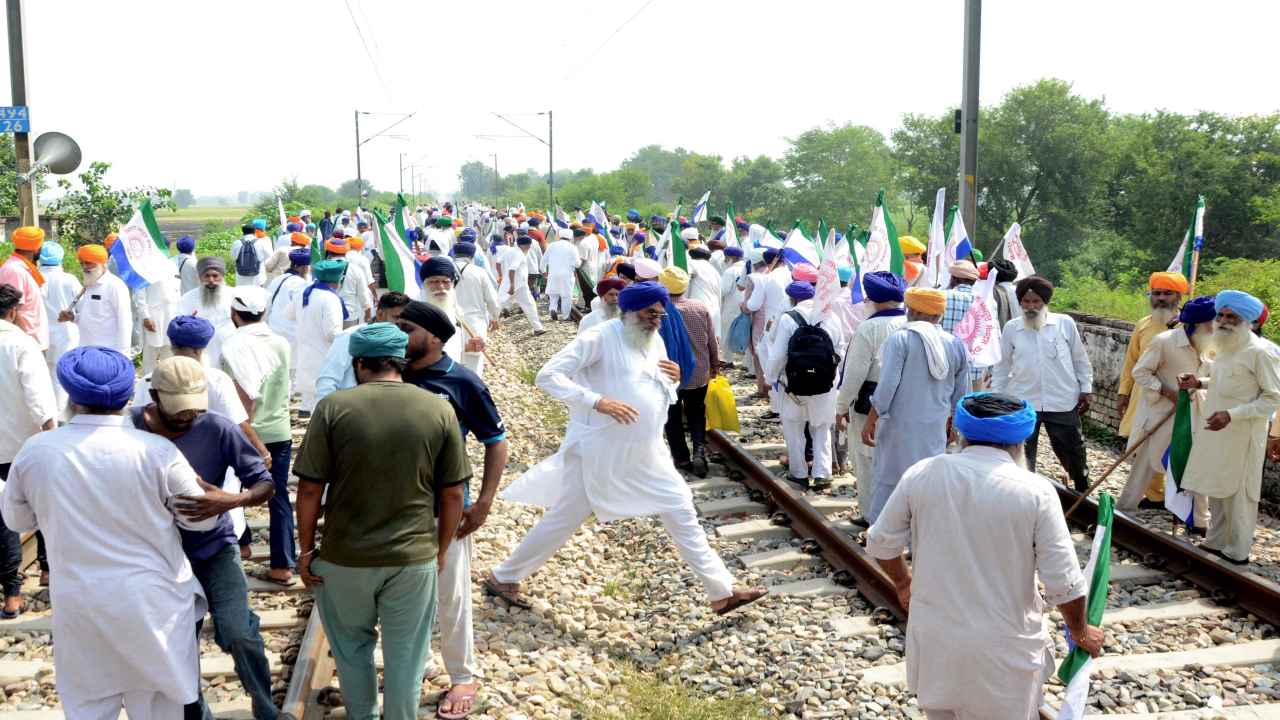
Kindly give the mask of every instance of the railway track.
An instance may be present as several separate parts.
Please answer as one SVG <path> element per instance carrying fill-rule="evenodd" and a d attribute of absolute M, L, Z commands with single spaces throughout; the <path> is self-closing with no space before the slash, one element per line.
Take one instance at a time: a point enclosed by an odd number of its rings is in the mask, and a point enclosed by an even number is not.
<path fill-rule="evenodd" d="M 1113 526 L 1112 599 L 1103 621 L 1109 637 L 1107 651 L 1096 667 L 1093 711 L 1119 716 L 1175 713 L 1169 717 L 1199 717 L 1203 709 L 1224 701 L 1223 718 L 1280 718 L 1280 636 L 1280 586 L 1252 573 L 1243 572 L 1186 542 L 1117 513 Z M 806 597 L 850 596 L 848 616 L 832 622 L 827 631 L 855 643 L 862 638 L 886 641 L 867 645 L 867 663 L 845 669 L 863 686 L 873 687 L 880 708 L 856 708 L 864 714 L 892 714 L 892 709 L 913 703 L 905 691 L 901 622 L 907 614 L 897 601 L 891 582 L 862 547 L 866 533 L 848 521 L 857 514 L 853 477 L 837 477 L 831 488 L 823 493 L 804 492 L 786 480 L 780 455 L 785 453 L 777 420 L 762 419 L 768 405 L 749 397 L 754 385 L 735 382 L 743 431 L 736 436 L 711 430 L 708 444 L 718 457 L 708 478 L 691 480 L 699 512 L 722 540 L 734 541 L 740 563 L 772 586 L 774 595 Z M 1079 554 L 1086 559 L 1096 505 L 1087 500 L 1070 517 Z M 818 717 L 849 709 L 807 699 L 788 708 L 796 715 Z M 1161 640 L 1160 633 L 1175 634 L 1197 626 L 1210 632 L 1192 636 L 1191 646 Z M 1050 618 L 1059 659 L 1066 649 L 1056 611 Z M 1055 708 L 1064 689 L 1056 680 L 1046 687 L 1046 700 Z M 1054 483 L 1066 510 L 1078 494 Z"/>

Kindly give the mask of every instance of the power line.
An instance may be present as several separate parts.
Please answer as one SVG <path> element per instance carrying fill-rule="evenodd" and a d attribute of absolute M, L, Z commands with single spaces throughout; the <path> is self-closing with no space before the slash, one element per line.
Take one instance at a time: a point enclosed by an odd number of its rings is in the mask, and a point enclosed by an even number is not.
<path fill-rule="evenodd" d="M 575 67 L 565 74 L 563 80 L 568 80 L 588 63 L 616 36 L 629 24 L 633 21 L 656 0 L 648 0 L 626 20 L 621 24 L 594 50 Z"/>
<path fill-rule="evenodd" d="M 350 0 L 344 0 L 344 4 L 352 21 L 354 27 L 361 42 L 363 48 L 382 89 L 389 99 L 391 98 L 391 93 L 381 73 L 377 62 L 374 58 L 350 4 Z"/>

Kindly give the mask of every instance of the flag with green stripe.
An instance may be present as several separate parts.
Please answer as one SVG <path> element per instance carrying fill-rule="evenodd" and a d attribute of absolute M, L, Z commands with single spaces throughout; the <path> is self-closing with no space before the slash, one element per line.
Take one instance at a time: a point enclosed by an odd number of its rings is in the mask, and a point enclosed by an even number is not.
<path fill-rule="evenodd" d="M 408 294 L 412 297 L 416 297 L 419 288 L 416 262 L 403 240 L 396 241 L 392 238 L 398 234 L 394 226 L 375 210 L 374 214 L 378 222 L 385 274 L 388 289 Z"/>
<path fill-rule="evenodd" d="M 1205 203 L 1203 196 L 1198 196 L 1197 203 L 1191 214 L 1189 224 L 1177 253 L 1166 270 L 1170 272 L 1180 272 L 1188 279 L 1192 278 L 1193 268 L 1193 251 L 1197 252 L 1202 249 L 1204 234 L 1204 225 Z"/>
<path fill-rule="evenodd" d="M 1089 558 L 1083 574 L 1089 583 L 1087 599 L 1086 622 L 1090 625 L 1096 626 L 1101 624 L 1109 590 L 1112 529 L 1114 510 L 1114 500 L 1110 494 L 1103 492 L 1098 499 L 1097 524 Z M 1086 651 L 1070 643 L 1071 650 L 1058 669 L 1058 677 L 1066 686 L 1062 704 L 1057 716 L 1058 720 L 1077 720 L 1084 717 L 1089 689 L 1089 677 L 1094 660 Z"/>

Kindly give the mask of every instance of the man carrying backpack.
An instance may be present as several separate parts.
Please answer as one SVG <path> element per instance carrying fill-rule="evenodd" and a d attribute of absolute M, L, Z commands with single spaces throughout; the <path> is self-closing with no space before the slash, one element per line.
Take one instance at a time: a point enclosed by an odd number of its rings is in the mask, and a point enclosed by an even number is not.
<path fill-rule="evenodd" d="M 787 448 L 789 480 L 806 488 L 821 489 L 831 485 L 831 429 L 836 413 L 838 351 L 844 342 L 839 321 L 822 319 L 812 301 L 816 290 L 810 282 L 793 281 L 785 288 L 793 309 L 780 315 L 766 356 L 765 377 L 770 385 L 778 388 L 779 408 Z M 806 423 L 812 454 L 812 467 L 806 460 Z"/>
<path fill-rule="evenodd" d="M 684 296 L 691 282 L 688 272 L 676 266 L 669 266 L 661 271 L 658 280 L 669 292 L 672 306 L 676 308 L 688 334 L 696 363 L 694 372 L 687 378 L 682 378 L 676 403 L 669 406 L 665 432 L 674 463 L 678 469 L 690 471 L 698 477 L 706 477 L 708 470 L 705 454 L 706 396 L 710 379 L 716 376 L 719 365 L 718 345 L 711 316 L 705 303 Z M 684 435 L 688 430 L 693 454 L 686 444 Z"/>
<path fill-rule="evenodd" d="M 255 224 L 242 225 L 242 237 L 233 242 L 230 252 L 236 275 L 236 286 L 256 285 L 260 286 L 265 285 L 265 273 L 262 267 L 272 252 L 268 242 L 261 242 L 259 234 L 265 230 L 265 221 L 262 222 L 263 229 L 259 229 Z"/>

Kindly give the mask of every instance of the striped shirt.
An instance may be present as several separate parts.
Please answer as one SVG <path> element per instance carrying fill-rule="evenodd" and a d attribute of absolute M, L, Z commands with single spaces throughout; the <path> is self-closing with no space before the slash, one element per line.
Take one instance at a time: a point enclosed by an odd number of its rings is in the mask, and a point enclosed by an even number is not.
<path fill-rule="evenodd" d="M 700 301 L 685 297 L 674 299 L 673 303 L 682 316 L 691 342 L 696 365 L 692 376 L 683 389 L 695 389 L 709 384 L 711 368 L 719 366 L 718 344 L 715 338 L 711 317 L 706 305 Z"/>

